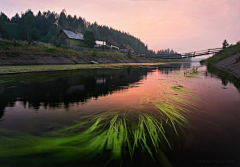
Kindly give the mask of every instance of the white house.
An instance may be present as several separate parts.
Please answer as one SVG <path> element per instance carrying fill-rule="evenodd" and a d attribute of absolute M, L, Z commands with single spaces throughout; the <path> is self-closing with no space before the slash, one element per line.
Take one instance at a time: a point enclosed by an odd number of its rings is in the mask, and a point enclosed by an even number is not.
<path fill-rule="evenodd" d="M 95 43 L 96 43 L 95 47 L 99 47 L 107 44 L 106 43 L 105 41 L 100 41 L 96 40 Z"/>

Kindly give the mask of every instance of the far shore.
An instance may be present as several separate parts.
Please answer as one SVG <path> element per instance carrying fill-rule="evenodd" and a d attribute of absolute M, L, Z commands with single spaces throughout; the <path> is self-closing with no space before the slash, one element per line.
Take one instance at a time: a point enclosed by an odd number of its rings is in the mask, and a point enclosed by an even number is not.
<path fill-rule="evenodd" d="M 33 73 L 44 72 L 63 71 L 76 70 L 85 69 L 89 69 L 108 68 L 113 68 L 132 67 L 151 66 L 155 66 L 164 64 L 183 63 L 185 62 L 160 62 L 158 63 L 123 63 L 105 64 L 85 64 L 67 65 L 33 65 L 15 66 L 1 66 L 0 73 L 0 75 L 14 74 Z"/>

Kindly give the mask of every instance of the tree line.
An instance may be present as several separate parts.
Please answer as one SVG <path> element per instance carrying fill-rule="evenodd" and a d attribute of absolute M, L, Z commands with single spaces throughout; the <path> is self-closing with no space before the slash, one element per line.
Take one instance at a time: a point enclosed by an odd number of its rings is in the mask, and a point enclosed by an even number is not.
<path fill-rule="evenodd" d="M 158 49 L 157 54 L 161 55 L 162 54 L 179 54 L 173 50 L 170 50 L 169 48 L 164 50 L 162 49 L 163 50 L 159 50 Z"/>
<path fill-rule="evenodd" d="M 81 33 L 84 34 L 86 30 L 92 31 L 94 35 L 96 40 L 113 41 L 119 44 L 126 44 L 132 47 L 137 53 L 155 54 L 155 52 L 151 50 L 148 50 L 148 46 L 139 39 L 130 34 L 126 32 L 114 29 L 114 28 L 103 25 L 99 25 L 97 22 L 91 23 L 85 20 L 84 18 L 70 15 L 69 16 L 64 8 L 59 14 L 53 11 L 46 11 L 42 12 L 40 11 L 35 15 L 29 8 L 25 13 L 21 13 L 20 16 L 17 12 L 12 18 L 8 18 L 3 12 L 1 12 L 0 19 L 0 38 L 20 40 L 37 41 L 48 43 L 56 44 L 57 41 L 56 38 L 61 29 L 66 29 L 72 31 L 76 30 Z"/>

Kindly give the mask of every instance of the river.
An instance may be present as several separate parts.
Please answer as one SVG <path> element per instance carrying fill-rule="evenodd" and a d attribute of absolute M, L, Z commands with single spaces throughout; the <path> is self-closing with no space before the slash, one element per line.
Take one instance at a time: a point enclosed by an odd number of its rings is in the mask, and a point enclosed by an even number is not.
<path fill-rule="evenodd" d="M 137 66 L 108 69 L 93 69 L 56 72 L 10 75 L 0 76 L 0 150 L 0 166 L 83 166 L 174 166 L 178 167 L 195 166 L 224 166 L 228 167 L 240 165 L 240 85 L 239 79 L 210 67 L 202 66 L 197 62 L 190 63 L 169 63 L 153 66 Z M 110 132 L 118 137 L 109 137 Z M 89 131 L 96 124 L 96 129 Z"/>

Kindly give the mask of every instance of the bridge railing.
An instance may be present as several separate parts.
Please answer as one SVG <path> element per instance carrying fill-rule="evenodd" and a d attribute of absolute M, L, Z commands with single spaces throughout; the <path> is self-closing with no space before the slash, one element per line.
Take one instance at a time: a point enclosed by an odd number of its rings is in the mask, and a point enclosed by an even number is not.
<path fill-rule="evenodd" d="M 185 53 L 177 54 L 163 54 L 151 55 L 146 56 L 148 57 L 154 58 L 169 59 L 178 59 L 187 58 L 206 55 L 217 53 L 223 49 L 221 48 L 213 48 L 211 49 L 202 50 L 198 51 Z"/>
<path fill-rule="evenodd" d="M 205 55 L 217 53 L 223 49 L 221 48 L 211 48 L 213 49 L 209 49 L 192 52 L 184 53 L 181 54 L 183 58 L 192 57 L 200 56 Z"/>

